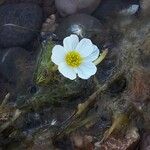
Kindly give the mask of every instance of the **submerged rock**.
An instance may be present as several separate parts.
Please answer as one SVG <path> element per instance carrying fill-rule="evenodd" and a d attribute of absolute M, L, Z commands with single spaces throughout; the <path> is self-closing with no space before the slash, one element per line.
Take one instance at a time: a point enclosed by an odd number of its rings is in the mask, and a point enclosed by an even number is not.
<path fill-rule="evenodd" d="M 138 143 L 140 136 L 138 132 L 137 128 L 132 128 L 124 135 L 126 136 L 121 135 L 113 136 L 109 137 L 107 140 L 100 144 L 101 143 L 95 143 L 95 148 L 96 146 L 95 150 L 100 150 L 98 149 L 104 150 L 108 150 L 106 149 L 111 150 L 134 150 L 136 147 Z"/>
<path fill-rule="evenodd" d="M 89 15 L 83 14 L 78 14 L 70 16 L 69 17 L 65 19 L 60 23 L 56 29 L 56 34 L 58 37 L 58 39 L 62 39 L 61 40 L 67 36 L 69 36 L 71 34 L 76 34 L 82 38 L 85 37 L 90 39 L 95 43 L 104 44 L 107 40 L 108 42 L 108 33 L 107 29 L 103 26 L 99 20 Z"/>
<path fill-rule="evenodd" d="M 149 127 L 150 119 L 149 112 L 150 114 L 150 100 L 149 102 L 150 98 L 150 80 L 149 82 L 150 75 L 149 71 L 141 69 L 140 69 L 136 71 L 133 71 L 132 80 L 131 84 L 129 88 L 129 93 L 131 97 L 130 99 L 132 104 L 133 104 L 137 111 L 139 111 L 143 116 L 145 120 L 145 124 L 142 125 L 145 125 L 145 127 L 150 129 Z"/>
<path fill-rule="evenodd" d="M 42 23 L 42 11 L 40 7 L 38 5 L 29 3 L 21 3 L 19 4 L 5 4 L 1 6 L 0 7 L 0 46 L 3 47 L 4 47 L 23 46 L 33 40 L 33 38 L 35 38 L 38 33 Z"/>
<path fill-rule="evenodd" d="M 13 4 L 16 3 L 14 4 L 19 3 L 26 3 L 24 2 L 29 3 L 40 4 L 41 2 L 41 0 L 5 0 L 6 2 L 4 3 L 8 3 L 11 4 L 9 3 Z"/>
<path fill-rule="evenodd" d="M 27 89 L 31 84 L 32 78 L 32 74 L 34 70 L 33 65 L 33 59 L 31 62 L 31 58 L 30 53 L 23 49 L 18 47 L 14 48 L 4 49 L 4 53 L 2 57 L 0 59 L 0 69 L 1 73 L 7 82 L 12 85 L 13 90 L 17 89 L 17 92 L 22 93 L 25 91 L 27 91 Z"/>
<path fill-rule="evenodd" d="M 54 4 L 55 2 L 54 1 L 56 0 L 4 0 L 5 2 L 5 4 L 10 4 L 23 3 L 27 3 L 36 4 L 40 6 L 41 8 L 42 6 L 43 14 L 44 18 L 45 18 L 54 13 L 55 11 L 56 13 L 56 9 Z"/>
<path fill-rule="evenodd" d="M 93 12 L 99 4 L 101 0 L 85 0 L 87 1 L 83 0 L 55 0 L 55 4 L 57 9 L 59 12 L 61 16 L 66 16 L 77 13 L 85 13 L 89 14 Z"/>
<path fill-rule="evenodd" d="M 114 16 L 119 14 L 125 16 L 129 15 L 133 15 L 137 13 L 140 7 L 139 4 L 140 6 L 139 2 L 140 4 L 139 0 L 131 0 L 133 1 L 127 0 L 102 0 L 102 1 L 94 13 L 94 16 L 100 19 L 104 18 L 105 20 L 108 16 L 109 20 L 113 15 L 114 18 Z"/>

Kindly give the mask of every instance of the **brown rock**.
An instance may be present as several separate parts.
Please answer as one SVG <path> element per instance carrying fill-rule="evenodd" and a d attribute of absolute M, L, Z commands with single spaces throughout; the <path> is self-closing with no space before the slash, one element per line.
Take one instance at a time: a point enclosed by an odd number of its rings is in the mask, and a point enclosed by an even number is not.
<path fill-rule="evenodd" d="M 137 129 L 138 128 L 133 128 L 131 129 L 127 132 L 125 136 L 122 135 L 121 137 L 121 135 L 117 136 L 112 136 L 110 137 L 105 141 L 101 144 L 99 143 L 95 143 L 96 150 L 135 150 L 136 147 L 140 137 L 139 136 Z"/>
<path fill-rule="evenodd" d="M 131 86 L 129 90 L 130 95 L 131 97 L 131 101 L 137 110 L 141 113 L 142 113 L 144 118 L 146 122 L 150 122 L 150 117 L 149 115 L 150 111 L 149 106 L 150 108 L 150 80 L 149 82 L 150 75 L 149 71 L 148 71 L 145 69 L 138 69 L 137 71 L 133 71 L 133 74 Z"/>

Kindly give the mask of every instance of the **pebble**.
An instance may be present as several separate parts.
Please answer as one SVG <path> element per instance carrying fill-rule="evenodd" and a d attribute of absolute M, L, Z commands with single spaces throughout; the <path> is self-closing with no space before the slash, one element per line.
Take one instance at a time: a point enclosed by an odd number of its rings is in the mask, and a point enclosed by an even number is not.
<path fill-rule="evenodd" d="M 27 44 L 33 40 L 38 34 L 39 33 L 42 22 L 42 10 L 38 5 L 29 3 L 20 3 L 18 4 L 7 4 L 0 6 L 0 46 L 5 48 L 19 46 L 23 46 Z"/>
<path fill-rule="evenodd" d="M 140 3 L 139 0 L 131 0 L 133 1 L 127 0 L 102 0 L 102 1 L 96 10 L 93 15 L 97 18 L 100 19 L 108 19 L 108 22 L 110 18 L 111 19 L 116 15 L 120 15 L 120 14 L 124 16 L 130 15 L 134 15 L 139 10 L 140 6 L 139 7 Z"/>
<path fill-rule="evenodd" d="M 5 80 L 6 81 L 14 88 L 14 92 L 15 90 L 19 93 L 24 93 L 25 91 L 28 95 L 27 90 L 30 86 L 32 83 L 33 74 L 34 68 L 33 69 L 34 63 L 33 64 L 34 58 L 30 56 L 30 53 L 25 50 L 25 49 L 17 47 L 13 47 L 15 48 L 3 49 L 4 52 L 0 59 L 0 72 Z"/>
<path fill-rule="evenodd" d="M 62 17 L 77 13 L 84 13 L 89 14 L 93 12 L 98 6 L 101 1 L 102 0 L 85 0 L 87 1 L 83 0 L 55 0 L 55 4 L 57 9 L 61 16 L 64 16 Z"/>
<path fill-rule="evenodd" d="M 62 21 L 58 26 L 56 29 L 55 33 L 59 40 L 63 40 L 63 39 L 71 34 L 76 34 L 81 38 L 87 38 L 91 39 L 94 43 L 101 45 L 103 45 L 108 39 L 108 34 L 106 29 L 99 20 L 89 15 L 83 14 L 77 14 L 68 17 L 62 20 Z"/>

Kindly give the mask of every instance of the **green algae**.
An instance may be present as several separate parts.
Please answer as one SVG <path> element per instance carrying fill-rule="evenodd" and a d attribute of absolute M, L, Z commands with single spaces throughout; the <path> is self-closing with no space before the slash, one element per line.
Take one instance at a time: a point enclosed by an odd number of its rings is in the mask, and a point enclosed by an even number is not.
<path fill-rule="evenodd" d="M 44 43 L 42 43 L 41 49 L 41 53 L 40 53 L 38 62 L 37 67 L 37 69 L 35 73 L 35 80 L 36 84 L 41 85 L 45 85 L 53 81 L 55 76 L 54 77 L 55 71 L 54 69 L 53 71 L 54 65 L 51 61 L 52 48 L 54 47 L 54 43 L 50 40 L 49 40 Z"/>

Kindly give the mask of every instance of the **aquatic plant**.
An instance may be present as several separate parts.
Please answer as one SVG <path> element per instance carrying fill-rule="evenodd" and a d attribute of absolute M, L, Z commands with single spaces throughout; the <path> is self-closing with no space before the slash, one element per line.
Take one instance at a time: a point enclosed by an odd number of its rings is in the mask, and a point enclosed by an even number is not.
<path fill-rule="evenodd" d="M 52 81 L 53 80 L 55 79 L 52 77 L 54 72 L 57 70 L 53 69 L 54 67 L 53 63 L 50 60 L 50 58 L 53 46 L 54 46 L 53 42 L 51 40 L 47 40 L 49 41 L 43 42 L 40 55 L 39 56 L 37 67 L 35 74 L 35 81 L 36 83 L 41 85 L 42 84 L 46 84 Z"/>
<path fill-rule="evenodd" d="M 71 79 L 72 80 L 76 79 L 77 75 L 81 78 L 84 79 L 88 79 L 93 75 L 95 74 L 97 70 L 96 66 L 94 62 L 99 56 L 99 50 L 97 46 L 93 44 L 91 40 L 86 38 L 83 38 L 80 42 L 77 35 L 72 34 L 64 39 L 63 42 L 63 46 L 59 45 L 55 45 L 52 51 L 51 61 L 58 65 L 58 69 L 61 74 L 67 78 Z"/>

